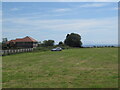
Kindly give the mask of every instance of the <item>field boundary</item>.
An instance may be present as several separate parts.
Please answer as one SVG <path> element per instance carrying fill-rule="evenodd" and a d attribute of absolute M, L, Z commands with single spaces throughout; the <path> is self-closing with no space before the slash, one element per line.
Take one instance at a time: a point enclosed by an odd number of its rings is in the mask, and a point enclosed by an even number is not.
<path fill-rule="evenodd" d="M 33 48 L 28 48 L 24 49 L 14 49 L 4 50 L 0 50 L 0 56 L 6 56 L 7 55 L 20 53 L 27 52 L 31 52 L 35 49 Z"/>

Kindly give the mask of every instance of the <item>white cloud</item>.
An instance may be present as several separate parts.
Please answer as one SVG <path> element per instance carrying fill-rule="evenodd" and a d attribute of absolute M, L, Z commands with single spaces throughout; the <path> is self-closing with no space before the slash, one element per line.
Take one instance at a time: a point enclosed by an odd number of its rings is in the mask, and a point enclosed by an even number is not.
<path fill-rule="evenodd" d="M 115 7 L 110 9 L 114 10 L 120 10 L 120 8 L 118 7 Z"/>
<path fill-rule="evenodd" d="M 82 7 L 86 8 L 93 7 L 102 7 L 108 5 L 104 3 L 89 3 L 91 4 L 86 4 L 79 6 Z"/>
<path fill-rule="evenodd" d="M 118 10 L 118 8 L 116 6 L 115 8 L 111 8 L 114 10 Z"/>
<path fill-rule="evenodd" d="M 18 11 L 20 9 L 16 8 L 11 8 L 10 11 Z"/>
<path fill-rule="evenodd" d="M 31 29 L 34 30 L 49 30 L 58 31 L 56 30 L 61 31 L 74 31 L 72 30 L 76 31 L 87 32 L 96 31 L 100 31 L 113 30 L 117 29 L 117 19 L 115 16 L 114 18 L 110 18 L 98 19 L 80 19 L 76 20 L 78 19 L 68 20 L 56 20 L 58 19 L 54 20 L 35 20 L 23 18 L 16 18 L 4 19 L 3 24 L 3 25 L 7 23 L 13 24 L 14 25 L 13 28 L 15 30 L 17 26 L 23 28 L 27 30 Z M 9 29 L 10 28 L 6 29 L 9 30 Z"/>
<path fill-rule="evenodd" d="M 19 37 L 21 35 L 34 35 L 39 37 L 40 35 L 40 40 L 50 39 L 54 39 L 55 41 L 64 40 L 65 35 L 72 32 L 79 33 L 81 36 L 82 34 L 82 39 L 84 42 L 91 41 L 96 41 L 94 42 L 101 41 L 108 41 L 110 40 L 112 42 L 111 40 L 117 41 L 118 29 L 117 31 L 118 24 L 117 17 L 109 17 L 109 18 L 91 19 L 72 19 L 68 20 L 64 19 L 44 20 L 40 20 L 27 18 L 14 18 L 4 19 L 3 24 L 3 34 L 8 36 L 8 38 L 10 34 L 11 36 L 13 32 L 15 34 L 14 37 Z M 104 38 L 104 40 L 100 39 L 103 38 Z M 13 25 L 8 25 L 11 24 Z M 107 37 L 111 37 L 109 38 Z M 15 36 L 16 35 L 18 36 Z M 112 37 L 112 39 L 111 38 Z"/>
<path fill-rule="evenodd" d="M 64 12 L 71 11 L 71 9 L 69 8 L 61 8 L 59 9 L 53 10 L 53 12 Z"/>

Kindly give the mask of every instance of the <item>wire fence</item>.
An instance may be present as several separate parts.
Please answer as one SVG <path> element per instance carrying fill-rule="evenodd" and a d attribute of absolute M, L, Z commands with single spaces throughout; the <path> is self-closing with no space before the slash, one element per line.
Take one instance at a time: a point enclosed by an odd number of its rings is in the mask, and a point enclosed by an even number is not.
<path fill-rule="evenodd" d="M 31 52 L 35 49 L 31 48 L 28 48 L 24 49 L 16 49 L 4 50 L 0 50 L 0 56 L 4 56 L 7 55 L 20 53 L 25 52 Z"/>

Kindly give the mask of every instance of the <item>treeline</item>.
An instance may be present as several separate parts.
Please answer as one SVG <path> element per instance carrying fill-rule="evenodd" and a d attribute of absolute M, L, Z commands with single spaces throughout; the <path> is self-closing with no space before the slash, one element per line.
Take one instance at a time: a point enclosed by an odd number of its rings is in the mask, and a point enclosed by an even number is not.
<path fill-rule="evenodd" d="M 75 33 L 70 33 L 72 34 L 67 34 L 65 40 L 64 41 L 60 41 L 57 45 L 55 45 L 55 41 L 53 40 L 45 40 L 42 42 L 38 42 L 38 47 L 46 47 L 57 46 L 68 47 L 66 46 L 71 47 L 82 47 L 81 36 L 80 35 Z M 2 49 L 15 49 L 17 48 L 13 46 L 15 45 L 10 44 L 12 45 L 7 45 L 6 42 L 8 41 L 7 38 L 4 38 L 3 42 L 2 43 Z"/>
<path fill-rule="evenodd" d="M 61 41 L 57 44 L 55 46 L 55 41 L 53 40 L 45 40 L 42 42 L 38 42 L 38 47 L 43 47 L 56 46 L 64 46 L 65 44 Z"/>
<path fill-rule="evenodd" d="M 80 35 L 75 33 L 70 33 L 72 34 L 67 34 L 66 38 L 63 42 L 61 41 L 56 45 L 60 46 L 64 46 L 77 47 L 82 47 L 81 36 Z M 44 40 L 41 44 L 41 42 L 38 43 L 40 47 L 41 46 L 45 47 L 48 46 L 54 46 L 55 42 L 54 40 Z"/>
<path fill-rule="evenodd" d="M 103 48 L 107 47 L 105 48 L 110 47 L 108 48 L 112 47 L 110 48 L 114 47 L 118 47 L 116 46 L 110 45 L 112 46 L 109 45 L 107 46 L 87 46 L 83 48 Z"/>

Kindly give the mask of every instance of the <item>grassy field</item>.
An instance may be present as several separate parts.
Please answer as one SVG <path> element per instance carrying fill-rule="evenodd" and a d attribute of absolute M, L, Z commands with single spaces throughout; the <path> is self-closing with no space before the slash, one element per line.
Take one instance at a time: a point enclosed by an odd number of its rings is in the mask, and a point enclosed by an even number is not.
<path fill-rule="evenodd" d="M 14 55 L 4 56 L 3 59 L 3 88 L 113 88 L 118 87 L 118 49 L 116 48 L 82 48 L 78 49 L 70 49 L 64 50 L 60 52 L 53 52 L 49 51 L 39 52 L 23 53 Z"/>

